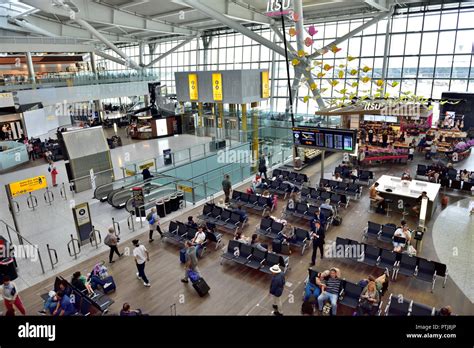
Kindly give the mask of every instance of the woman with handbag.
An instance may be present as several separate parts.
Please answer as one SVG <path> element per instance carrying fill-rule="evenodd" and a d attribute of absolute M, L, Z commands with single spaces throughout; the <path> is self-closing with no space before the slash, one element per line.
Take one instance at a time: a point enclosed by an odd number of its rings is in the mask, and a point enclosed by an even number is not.
<path fill-rule="evenodd" d="M 357 315 L 362 316 L 367 315 L 372 316 L 376 314 L 380 301 L 380 296 L 379 291 L 377 291 L 376 285 L 374 281 L 370 281 L 366 287 L 363 290 L 360 297 L 360 302 L 357 309 Z"/>

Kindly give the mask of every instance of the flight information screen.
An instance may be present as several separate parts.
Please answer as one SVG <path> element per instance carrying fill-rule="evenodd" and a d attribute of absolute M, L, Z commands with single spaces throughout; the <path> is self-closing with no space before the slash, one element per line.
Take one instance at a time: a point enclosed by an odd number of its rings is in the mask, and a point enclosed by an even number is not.
<path fill-rule="evenodd" d="M 293 138 L 295 145 L 319 148 L 325 150 L 348 152 L 354 152 L 357 143 L 356 138 L 357 134 L 357 130 L 324 128 L 302 127 L 295 127 L 293 130 Z"/>

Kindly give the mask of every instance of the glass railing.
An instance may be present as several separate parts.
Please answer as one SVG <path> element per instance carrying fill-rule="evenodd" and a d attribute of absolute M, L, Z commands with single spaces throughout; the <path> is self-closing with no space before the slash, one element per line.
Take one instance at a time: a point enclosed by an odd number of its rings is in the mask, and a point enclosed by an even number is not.
<path fill-rule="evenodd" d="M 8 91 L 24 89 L 55 87 L 67 87 L 83 85 L 116 83 L 125 82 L 129 82 L 150 81 L 159 80 L 159 75 L 152 71 L 142 70 L 144 71 L 117 72 L 111 71 L 94 73 L 90 72 L 70 73 L 66 73 L 56 76 L 45 78 L 38 78 L 35 84 L 32 84 L 28 79 L 17 77 L 4 77 L 4 85 L 0 86 L 0 90 Z"/>
<path fill-rule="evenodd" d="M 26 147 L 23 143 L 19 143 L 14 141 L 2 141 L 0 144 L 0 172 L 16 166 L 20 164 L 28 161 L 28 155 Z"/>

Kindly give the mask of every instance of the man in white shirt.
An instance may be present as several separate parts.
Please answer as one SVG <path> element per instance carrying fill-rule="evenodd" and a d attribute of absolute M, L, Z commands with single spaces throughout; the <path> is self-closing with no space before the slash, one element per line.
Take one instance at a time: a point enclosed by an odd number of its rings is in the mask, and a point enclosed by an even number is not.
<path fill-rule="evenodd" d="M 132 242 L 134 246 L 133 255 L 135 258 L 135 260 L 138 272 L 137 273 L 137 278 L 143 280 L 144 284 L 144 286 L 149 287 L 151 286 L 144 272 L 146 261 L 149 261 L 149 254 L 147 250 L 144 246 L 139 244 L 139 240 L 136 239 L 132 241 Z"/>
<path fill-rule="evenodd" d="M 205 232 L 203 226 L 199 226 L 198 230 L 195 235 L 191 242 L 192 242 L 193 245 L 195 245 L 197 250 L 196 251 L 197 255 L 200 255 L 200 253 L 204 246 L 203 245 L 203 244 L 206 240 L 207 237 Z"/>

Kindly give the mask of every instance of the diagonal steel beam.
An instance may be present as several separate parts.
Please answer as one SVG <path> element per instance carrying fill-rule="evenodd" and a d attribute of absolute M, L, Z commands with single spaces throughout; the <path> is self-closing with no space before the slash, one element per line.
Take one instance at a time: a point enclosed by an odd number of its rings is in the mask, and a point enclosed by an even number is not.
<path fill-rule="evenodd" d="M 316 58 L 322 54 L 320 51 L 328 50 L 329 49 L 334 46 L 336 46 L 341 43 L 352 37 L 360 32 L 390 15 L 390 12 L 383 12 L 373 18 L 369 21 L 357 28 L 343 36 L 339 38 L 338 38 L 329 44 L 325 46 L 309 56 L 310 59 Z"/>
<path fill-rule="evenodd" d="M 188 38 L 171 49 L 153 60 L 148 64 L 145 67 L 147 68 L 152 66 L 159 61 L 163 59 L 177 50 L 193 40 L 200 37 L 200 35 L 196 35 L 196 36 Z"/>
<path fill-rule="evenodd" d="M 119 64 L 126 66 L 127 64 L 128 63 L 124 60 L 110 55 L 101 51 L 97 51 L 99 50 L 95 51 L 95 54 L 99 56 L 108 60 L 110 60 Z"/>

